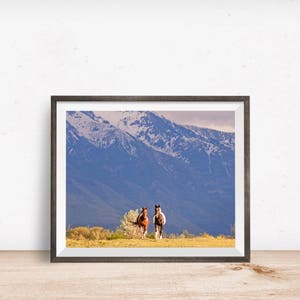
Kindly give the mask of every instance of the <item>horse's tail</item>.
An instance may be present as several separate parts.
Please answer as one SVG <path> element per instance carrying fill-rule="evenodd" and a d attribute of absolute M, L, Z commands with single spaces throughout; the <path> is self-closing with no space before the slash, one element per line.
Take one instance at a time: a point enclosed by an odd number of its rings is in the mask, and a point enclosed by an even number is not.
<path fill-rule="evenodd" d="M 130 222 L 131 224 L 136 225 L 139 223 L 136 221 L 135 222 L 131 221 Z"/>
<path fill-rule="evenodd" d="M 132 223 L 134 225 L 138 225 L 139 224 L 139 220 L 141 216 L 141 215 L 142 214 L 138 215 L 135 222 L 131 221 L 129 222 Z"/>

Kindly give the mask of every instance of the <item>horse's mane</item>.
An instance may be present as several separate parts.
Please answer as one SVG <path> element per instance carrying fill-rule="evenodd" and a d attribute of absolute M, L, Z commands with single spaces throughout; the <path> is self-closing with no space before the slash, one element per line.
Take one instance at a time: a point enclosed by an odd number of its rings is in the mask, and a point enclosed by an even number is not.
<path fill-rule="evenodd" d="M 138 216 L 136 222 L 136 224 L 139 224 L 140 220 L 142 222 L 146 220 L 148 220 L 147 212 L 147 208 L 142 208 L 142 210 Z"/>
<path fill-rule="evenodd" d="M 160 225 L 164 225 L 166 223 L 166 219 L 165 216 L 160 207 L 160 205 L 156 205 L 155 207 L 154 222 L 155 224 Z"/>

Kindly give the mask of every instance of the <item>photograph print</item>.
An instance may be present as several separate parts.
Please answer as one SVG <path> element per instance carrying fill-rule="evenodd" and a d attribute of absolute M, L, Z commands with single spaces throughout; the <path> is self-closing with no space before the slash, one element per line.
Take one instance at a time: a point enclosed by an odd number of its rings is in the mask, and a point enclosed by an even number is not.
<path fill-rule="evenodd" d="M 106 101 L 100 97 L 99 101 L 90 101 L 91 105 L 86 105 L 89 100 L 72 102 L 71 96 L 61 113 L 65 123 L 64 144 L 65 184 L 64 217 L 59 221 L 56 213 L 56 234 L 60 223 L 65 230 L 54 237 L 65 235 L 62 240 L 64 250 L 61 257 L 103 258 L 128 258 L 141 257 L 145 259 L 158 257 L 207 258 L 212 261 L 219 257 L 246 257 L 245 241 L 246 235 L 242 234 L 243 241 L 236 241 L 236 231 L 245 231 L 245 205 L 242 210 L 242 228 L 236 228 L 241 224 L 236 224 L 237 216 L 237 192 L 241 194 L 237 187 L 236 130 L 238 126 L 236 112 L 228 108 L 235 101 L 222 103 L 206 101 L 189 102 L 185 105 L 181 102 L 164 101 L 163 97 L 156 99 L 153 103 L 136 99 L 124 101 L 119 96 L 119 107 L 115 105 L 117 99 Z M 231 252 L 242 242 L 244 253 Z M 240 202 L 245 204 L 244 197 Z"/>

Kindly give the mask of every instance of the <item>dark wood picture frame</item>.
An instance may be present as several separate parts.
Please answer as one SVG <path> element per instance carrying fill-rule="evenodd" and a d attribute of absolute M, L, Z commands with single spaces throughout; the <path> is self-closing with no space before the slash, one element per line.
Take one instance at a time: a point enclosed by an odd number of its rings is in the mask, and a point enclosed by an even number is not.
<path fill-rule="evenodd" d="M 250 260 L 250 97 L 248 96 L 51 96 L 51 253 L 50 258 L 51 262 L 249 262 Z M 201 102 L 242 102 L 244 105 L 244 256 L 225 256 L 219 257 L 209 256 L 205 257 L 201 256 L 191 257 L 192 256 L 166 257 L 86 257 L 77 257 L 57 256 L 56 252 L 57 246 L 57 237 L 56 233 L 57 219 L 56 209 L 57 205 L 57 199 L 56 182 L 57 170 L 56 166 L 57 158 L 57 103 L 63 101 L 123 101 L 127 102 L 142 101 L 156 101 L 165 102 L 169 101 L 173 102 L 184 101 L 188 102 L 192 101 Z"/>

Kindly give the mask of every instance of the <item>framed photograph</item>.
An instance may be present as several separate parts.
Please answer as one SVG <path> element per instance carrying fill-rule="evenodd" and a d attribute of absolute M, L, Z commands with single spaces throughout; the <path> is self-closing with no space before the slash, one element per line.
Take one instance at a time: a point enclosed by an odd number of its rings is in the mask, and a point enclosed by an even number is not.
<path fill-rule="evenodd" d="M 51 262 L 246 262 L 250 260 L 250 203 L 249 107 L 249 96 L 52 96 L 51 121 Z"/>

